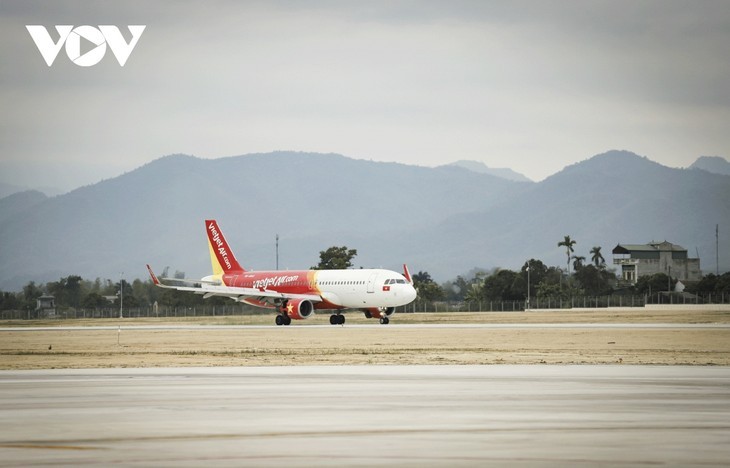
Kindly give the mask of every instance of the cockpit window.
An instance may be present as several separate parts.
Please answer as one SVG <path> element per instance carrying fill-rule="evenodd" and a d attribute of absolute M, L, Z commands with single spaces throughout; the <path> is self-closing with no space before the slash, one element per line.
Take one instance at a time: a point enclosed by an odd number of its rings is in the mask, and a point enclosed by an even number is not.
<path fill-rule="evenodd" d="M 406 280 L 402 279 L 387 279 L 384 284 L 386 285 L 395 284 L 406 284 Z"/>

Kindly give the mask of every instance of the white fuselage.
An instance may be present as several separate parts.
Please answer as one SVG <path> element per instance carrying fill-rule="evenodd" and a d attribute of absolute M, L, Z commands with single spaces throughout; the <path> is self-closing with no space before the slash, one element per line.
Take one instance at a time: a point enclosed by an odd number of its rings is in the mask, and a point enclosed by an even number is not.
<path fill-rule="evenodd" d="M 324 300 L 333 304 L 348 308 L 389 307 L 395 307 L 407 304 L 413 301 L 417 294 L 414 288 L 405 278 L 402 274 L 382 269 L 362 269 L 358 270 L 318 270 L 314 276 L 314 286 Z"/>

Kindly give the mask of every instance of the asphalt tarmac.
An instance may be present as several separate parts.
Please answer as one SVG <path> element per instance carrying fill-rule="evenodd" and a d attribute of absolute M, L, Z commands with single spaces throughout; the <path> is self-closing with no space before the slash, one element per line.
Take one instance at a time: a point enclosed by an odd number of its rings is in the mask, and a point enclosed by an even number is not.
<path fill-rule="evenodd" d="M 727 466 L 730 461 L 730 367 L 644 366 L 384 366 L 171 368 L 17 371 L 0 371 L 0 466 L 91 465 L 150 466 L 487 466 Z"/>
<path fill-rule="evenodd" d="M 730 329 L 730 323 L 504 323 L 424 324 L 391 324 L 387 325 L 388 329 L 537 329 L 666 329 L 699 330 L 707 329 L 720 330 Z M 280 325 L 188 325 L 162 324 L 164 325 L 145 325 L 69 326 L 35 327 L 0 327 L 0 333 L 5 332 L 79 331 L 104 330 L 245 330 L 268 329 L 283 329 Z M 314 329 L 330 329 L 334 327 L 358 329 L 381 329 L 385 325 L 375 324 L 349 324 L 345 325 L 300 325 L 298 326 Z"/>

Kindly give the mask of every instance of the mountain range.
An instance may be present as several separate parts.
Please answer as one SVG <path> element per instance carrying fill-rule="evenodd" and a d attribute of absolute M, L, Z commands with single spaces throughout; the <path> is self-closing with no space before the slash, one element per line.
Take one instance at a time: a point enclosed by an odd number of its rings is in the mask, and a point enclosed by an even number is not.
<path fill-rule="evenodd" d="M 718 156 L 701 156 L 688 168 L 693 169 L 700 169 L 708 172 L 726 175 L 730 175 L 730 162 L 723 158 Z"/>
<path fill-rule="evenodd" d="M 460 160 L 446 166 L 454 166 L 461 167 L 474 172 L 488 174 L 509 180 L 521 182 L 531 182 L 531 180 L 522 174 L 516 172 L 509 168 L 491 168 L 487 166 L 482 162 L 465 160 Z"/>
<path fill-rule="evenodd" d="M 280 268 L 307 268 L 319 262 L 319 251 L 338 244 L 358 249 L 355 266 L 398 269 L 407 262 L 413 272 L 426 271 L 441 282 L 476 267 L 519 268 L 528 258 L 537 258 L 550 265 L 566 265 L 565 251 L 556 244 L 567 234 L 577 241 L 575 254 L 586 256 L 593 246 L 599 246 L 610 264 L 610 252 L 617 243 L 641 243 L 665 239 L 688 248 L 691 257 L 699 251 L 704 272 L 715 270 L 715 224 L 720 226 L 721 271 L 730 269 L 730 239 L 730 185 L 730 176 L 691 169 L 672 169 L 626 151 L 610 151 L 573 165 L 538 183 L 515 181 L 454 165 L 431 168 L 351 159 L 337 154 L 280 152 L 207 160 L 184 155 L 166 156 L 123 175 L 50 198 L 32 191 L 0 199 L 0 290 L 18 289 L 29 281 L 44 282 L 75 273 L 87 278 L 145 278 L 145 262 L 160 270 L 167 265 L 193 278 L 209 274 L 210 268 L 203 219 L 216 218 L 244 267 L 252 269 L 273 269 L 276 265 L 275 237 L 279 235 Z"/>

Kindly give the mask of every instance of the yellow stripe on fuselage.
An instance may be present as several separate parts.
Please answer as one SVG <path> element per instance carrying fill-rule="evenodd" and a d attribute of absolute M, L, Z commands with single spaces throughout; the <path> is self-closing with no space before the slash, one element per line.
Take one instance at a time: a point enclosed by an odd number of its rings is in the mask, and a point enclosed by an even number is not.
<path fill-rule="evenodd" d="M 317 280 L 318 270 L 309 270 L 307 274 L 307 280 L 310 286 L 310 289 L 315 293 L 319 295 L 321 295 L 321 291 L 317 282 Z"/>

